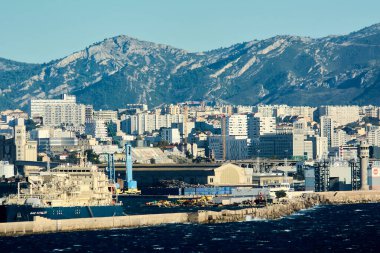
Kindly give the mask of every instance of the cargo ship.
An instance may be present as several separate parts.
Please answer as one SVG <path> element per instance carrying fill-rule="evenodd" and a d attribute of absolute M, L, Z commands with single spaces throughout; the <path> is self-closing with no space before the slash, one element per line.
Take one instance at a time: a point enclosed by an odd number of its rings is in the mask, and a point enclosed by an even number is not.
<path fill-rule="evenodd" d="M 37 216 L 52 219 L 62 219 L 83 218 L 100 217 L 121 216 L 125 215 L 122 203 L 117 201 L 116 189 L 115 184 L 109 182 L 108 178 L 104 172 L 98 170 L 97 166 L 89 165 L 84 166 L 62 166 L 46 171 L 42 171 L 35 174 L 29 175 L 26 189 L 18 188 L 17 194 L 13 194 L 0 199 L 0 222 L 32 221 Z"/>

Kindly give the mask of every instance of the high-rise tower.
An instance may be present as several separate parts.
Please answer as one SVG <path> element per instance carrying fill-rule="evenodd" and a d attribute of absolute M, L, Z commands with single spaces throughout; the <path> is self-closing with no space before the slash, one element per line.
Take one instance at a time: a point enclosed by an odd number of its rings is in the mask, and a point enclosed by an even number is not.
<path fill-rule="evenodd" d="M 368 182 L 367 177 L 367 173 L 369 162 L 369 146 L 367 142 L 366 141 L 362 141 L 360 144 L 359 151 L 360 164 L 361 172 L 361 190 L 369 190 Z"/>

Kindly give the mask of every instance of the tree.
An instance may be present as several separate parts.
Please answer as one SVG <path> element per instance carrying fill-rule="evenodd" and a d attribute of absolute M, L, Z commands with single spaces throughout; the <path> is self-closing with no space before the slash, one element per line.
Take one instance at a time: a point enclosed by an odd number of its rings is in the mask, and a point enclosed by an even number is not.
<path fill-rule="evenodd" d="M 275 194 L 277 199 L 283 198 L 284 196 L 285 198 L 287 194 L 286 193 L 284 190 L 278 190 L 280 191 L 276 191 Z"/>
<path fill-rule="evenodd" d="M 87 158 L 87 162 L 88 161 L 94 164 L 98 164 L 100 163 L 99 160 L 99 155 L 98 155 L 91 149 L 88 150 L 87 151 L 86 149 L 85 154 Z"/>
<path fill-rule="evenodd" d="M 115 137 L 116 135 L 116 124 L 113 122 L 111 121 L 106 124 L 108 136 L 111 137 Z"/>
<path fill-rule="evenodd" d="M 185 154 L 188 159 L 193 159 L 194 158 L 193 153 L 192 155 L 188 149 Z"/>

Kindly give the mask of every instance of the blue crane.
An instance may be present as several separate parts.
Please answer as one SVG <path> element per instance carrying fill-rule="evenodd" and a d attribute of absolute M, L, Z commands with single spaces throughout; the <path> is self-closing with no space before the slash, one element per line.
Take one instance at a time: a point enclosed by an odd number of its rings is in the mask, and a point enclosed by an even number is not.
<path fill-rule="evenodd" d="M 126 144 L 125 146 L 126 164 L 126 173 L 125 186 L 126 193 L 135 193 L 135 194 L 140 192 L 137 188 L 137 182 L 133 180 L 132 167 L 132 147 L 130 144 Z"/>

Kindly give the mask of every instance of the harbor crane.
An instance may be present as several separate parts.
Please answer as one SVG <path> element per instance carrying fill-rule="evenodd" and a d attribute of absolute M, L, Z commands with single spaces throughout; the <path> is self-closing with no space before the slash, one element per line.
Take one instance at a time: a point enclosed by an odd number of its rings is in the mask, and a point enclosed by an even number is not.
<path fill-rule="evenodd" d="M 116 182 L 115 168 L 114 155 L 113 153 L 107 153 L 107 166 L 106 171 L 108 172 L 108 176 L 110 183 L 111 183 L 115 184 Z"/>
<path fill-rule="evenodd" d="M 126 174 L 124 182 L 124 185 L 120 191 L 125 194 L 138 194 L 142 192 L 137 188 L 137 183 L 133 178 L 132 163 L 133 165 L 132 154 L 132 147 L 130 144 L 126 144 L 125 147 L 125 158 L 126 170 Z M 112 153 L 106 153 L 107 155 L 107 166 L 106 170 L 108 173 L 108 175 L 110 183 L 115 184 L 118 188 L 120 187 L 117 183 L 115 168 L 114 154 Z"/>
<path fill-rule="evenodd" d="M 125 147 L 126 167 L 126 176 L 124 186 L 124 193 L 129 194 L 138 194 L 142 192 L 137 189 L 137 183 L 134 179 L 133 181 L 132 160 L 132 147 L 130 144 L 126 144 Z"/>

